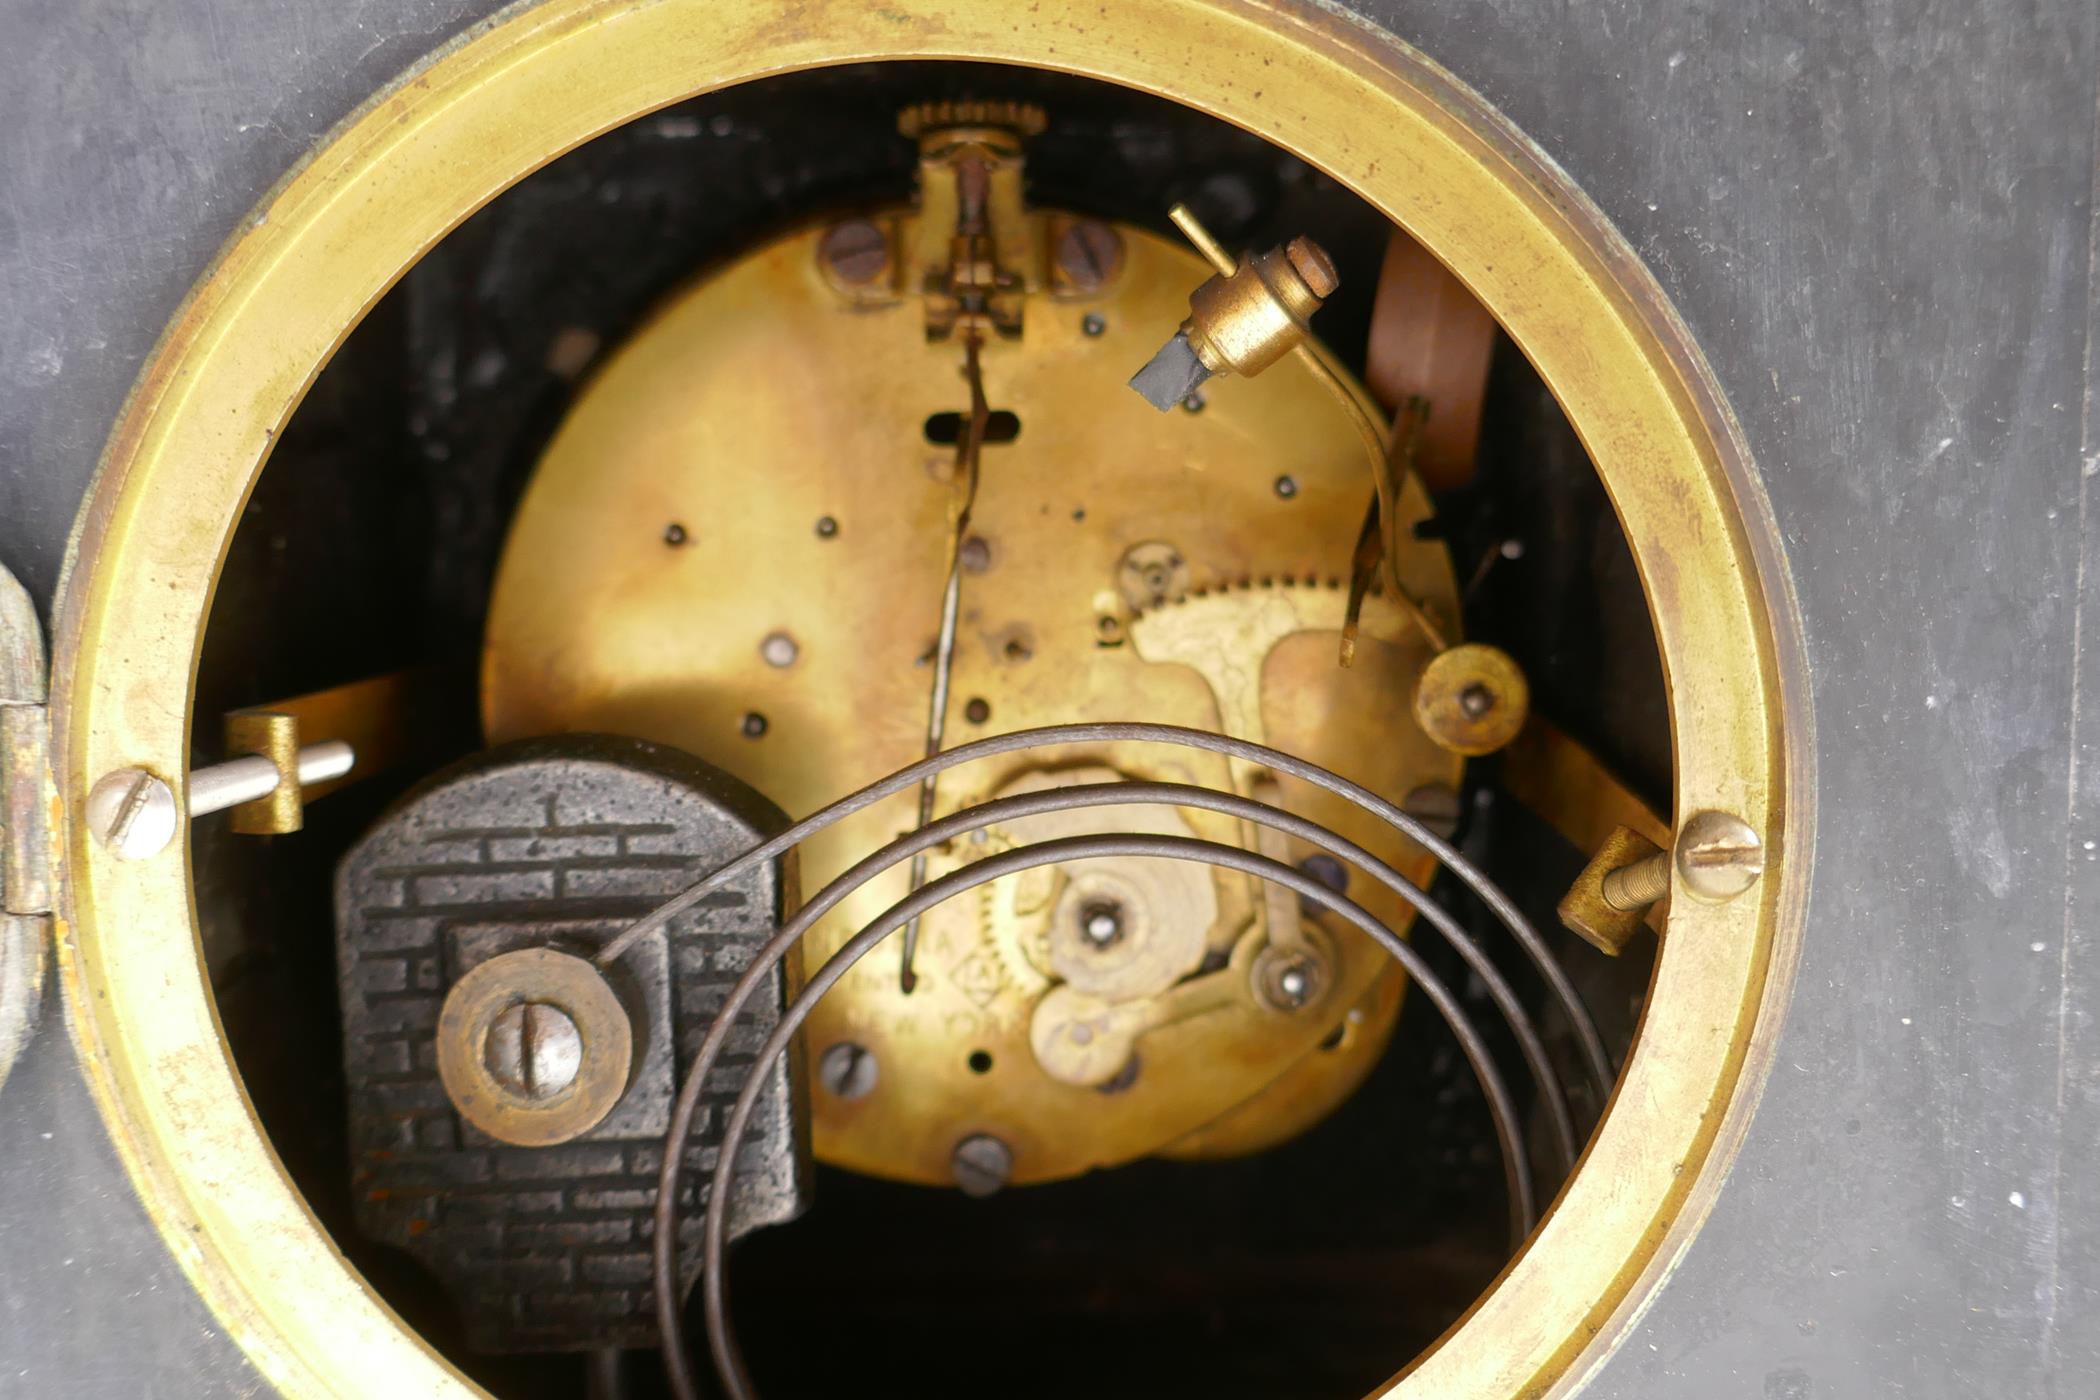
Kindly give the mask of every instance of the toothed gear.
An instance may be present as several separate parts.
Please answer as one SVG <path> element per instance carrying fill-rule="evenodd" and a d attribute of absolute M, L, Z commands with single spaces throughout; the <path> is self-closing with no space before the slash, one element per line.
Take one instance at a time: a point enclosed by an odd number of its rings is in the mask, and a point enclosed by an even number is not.
<path fill-rule="evenodd" d="M 1282 619 L 1274 619 L 1272 641 L 1296 631 L 1340 631 L 1348 604 L 1346 580 L 1308 571 L 1250 574 L 1202 582 L 1182 595 L 1138 609 L 1129 628 L 1141 654 L 1149 660 L 1178 660 L 1171 654 L 1148 655 L 1146 632 L 1157 638 L 1162 629 L 1197 631 L 1212 636 L 1225 635 L 1211 629 L 1228 625 L 1233 614 L 1280 599 L 1295 612 L 1295 625 L 1285 626 Z M 1367 593 L 1360 620 L 1362 635 L 1375 640 L 1397 642 L 1407 639 L 1414 627 L 1406 612 L 1390 599 L 1381 585 L 1374 584 Z"/>
<path fill-rule="evenodd" d="M 1021 916 L 1014 908 L 1020 880 L 1037 872 L 1026 872 L 1021 876 L 991 882 L 977 890 L 980 922 L 987 943 L 1003 967 L 1011 984 L 1025 997 L 1032 997 L 1051 985 L 1046 934 L 1050 909 L 1054 907 L 1054 897 L 1044 905 L 1040 916 Z M 997 829 L 988 832 L 988 842 L 977 849 L 986 854 L 1001 853 L 1019 844 Z M 1055 876 L 1055 867 L 1041 868 L 1046 875 Z"/>
<path fill-rule="evenodd" d="M 1149 921 L 1175 920 L 1174 928 L 1157 927 L 1156 939 L 1191 952 L 1189 966 L 1199 961 L 1218 911 L 1214 877 L 1201 867 L 1157 862 L 1128 862 L 1113 858 L 1042 868 L 982 886 L 978 903 L 986 938 L 1016 987 L 1029 997 L 1071 976 L 1086 981 L 1083 971 L 1060 966 L 1052 944 L 1052 923 L 1070 884 L 1110 871 L 1121 885 L 1135 883 Z M 1068 835 L 1125 832 L 1189 836 L 1195 834 L 1181 815 L 1169 807 L 1088 808 L 1035 816 L 989 832 L 985 852 Z M 1097 766 L 1051 772 L 1029 771 L 1002 787 L 994 796 L 1003 797 L 1050 788 L 1126 780 L 1128 776 L 1112 768 Z M 1112 984 L 1086 988 L 1092 993 L 1112 989 Z M 1163 985 L 1173 978 L 1160 974 Z"/>
<path fill-rule="evenodd" d="M 1346 582 L 1338 577 L 1323 576 L 1315 570 L 1308 570 L 1298 574 L 1284 573 L 1250 574 L 1211 580 L 1189 588 L 1180 595 L 1164 599 L 1138 610 L 1141 616 L 1169 611 L 1177 607 L 1210 599 L 1230 599 L 1242 596 L 1260 596 L 1264 591 L 1283 590 L 1301 590 L 1307 592 L 1343 592 Z M 1375 587 L 1369 596 L 1379 596 Z"/>
<path fill-rule="evenodd" d="M 1004 100 L 960 99 L 931 101 L 906 108 L 898 118 L 898 130 L 906 137 L 916 138 L 925 132 L 948 127 L 995 127 L 1010 130 L 1027 138 L 1038 134 L 1046 127 L 1046 114 L 1040 106 L 1029 102 Z"/>

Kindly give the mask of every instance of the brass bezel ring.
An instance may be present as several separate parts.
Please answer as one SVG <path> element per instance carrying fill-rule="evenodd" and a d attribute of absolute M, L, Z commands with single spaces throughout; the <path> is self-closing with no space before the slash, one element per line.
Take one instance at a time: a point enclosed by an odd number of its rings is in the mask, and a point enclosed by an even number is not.
<path fill-rule="evenodd" d="M 472 1126 L 498 1141 L 521 1146 L 548 1146 L 570 1141 L 600 1124 L 628 1088 L 633 1059 L 633 1026 L 620 999 L 591 962 L 552 948 L 526 948 L 499 955 L 468 970 L 447 993 L 439 1015 L 436 1037 L 439 1076 L 456 1110 Z M 508 1089 L 490 1071 L 482 1048 L 498 1016 L 519 1003 L 544 1003 L 558 1008 L 572 1020 L 582 1045 L 582 1060 L 574 1079 L 558 1092 L 536 1102 Z"/>
<path fill-rule="evenodd" d="M 1795 958 L 1806 874 L 1812 746 L 1789 586 L 1776 531 L 1732 417 L 1689 336 L 1631 250 L 1549 161 L 1451 76 L 1385 33 L 1304 0 L 1129 0 L 1112 10 L 1018 9 L 995 0 L 811 0 L 788 21 L 766 0 L 550 0 L 481 26 L 365 105 L 247 218 L 165 333 L 114 430 L 81 521 L 55 621 L 53 764 L 67 814 L 59 953 L 83 1067 L 141 1199 L 190 1281 L 269 1384 L 290 1395 L 475 1392 L 351 1270 L 290 1182 L 254 1116 L 221 1032 L 200 953 L 187 836 L 153 858 L 120 862 L 90 840 L 79 812 L 96 777 L 123 766 L 186 771 L 199 646 L 227 545 L 272 444 L 330 354 L 402 273 L 472 212 L 533 170 L 607 129 L 693 95 L 789 71 L 869 59 L 970 59 L 1051 68 L 1150 91 L 1246 128 L 1348 185 L 1447 262 L 1526 352 L 1571 419 L 1614 500 L 1649 596 L 1669 683 L 1677 810 L 1739 815 L 1763 840 L 1765 877 L 1725 904 L 1675 898 L 1642 1032 L 1584 1163 L 1524 1251 L 1458 1325 L 1393 1383 L 1396 1396 L 1504 1400 L 1570 1391 L 1616 1346 L 1709 1210 L 1764 1081 Z"/>

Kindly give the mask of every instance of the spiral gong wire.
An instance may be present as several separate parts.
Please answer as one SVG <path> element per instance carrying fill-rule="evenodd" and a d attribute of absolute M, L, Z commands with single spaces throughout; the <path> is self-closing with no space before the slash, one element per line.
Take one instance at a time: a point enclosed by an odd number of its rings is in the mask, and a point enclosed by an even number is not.
<path fill-rule="evenodd" d="M 943 843 L 1020 817 L 1078 809 L 1161 806 L 1207 810 L 1273 829 L 1355 867 L 1403 899 L 1444 936 L 1503 1014 L 1539 1090 L 1558 1156 L 1571 1170 L 1579 1150 L 1573 1116 L 1534 1021 L 1487 954 L 1425 890 L 1355 843 L 1293 813 L 1237 795 L 1179 783 L 1109 781 L 1023 793 L 963 809 L 885 844 L 839 875 L 803 905 L 755 956 L 718 1011 L 684 1078 L 666 1134 L 654 1214 L 653 1284 L 669 1379 L 680 1400 L 699 1400 L 695 1372 L 681 1329 L 677 1246 L 684 1151 L 702 1093 L 741 1012 L 772 970 L 820 919 L 875 876 Z M 1283 888 L 1363 932 L 1397 960 L 1445 1019 L 1482 1088 L 1496 1131 L 1506 1177 L 1513 1247 L 1522 1243 L 1536 1221 L 1536 1201 L 1517 1107 L 1483 1037 L 1454 993 L 1407 942 L 1353 901 L 1290 865 L 1234 846 L 1189 837 L 1119 832 L 1048 840 L 987 856 L 914 890 L 867 924 L 811 975 L 762 1046 L 722 1130 L 701 1236 L 703 1309 L 712 1357 L 730 1396 L 750 1400 L 756 1394 L 729 1326 L 724 1261 L 728 1201 L 738 1153 L 762 1087 L 758 1070 L 782 1055 L 818 1000 L 883 939 L 949 898 L 1006 876 L 1059 863 L 1110 856 L 1197 863 L 1245 873 Z M 1575 1034 L 1587 1076 L 1601 1104 L 1609 1095 L 1613 1072 L 1602 1038 L 1563 968 L 1510 898 L 1444 840 L 1392 803 L 1324 768 L 1261 745 L 1193 729 L 1142 723 L 1094 723 L 1034 728 L 971 742 L 904 768 L 804 819 L 704 877 L 633 924 L 597 955 L 601 966 L 755 864 L 777 858 L 818 831 L 952 767 L 1000 754 L 1071 744 L 1152 743 L 1224 755 L 1302 780 L 1346 800 L 1428 850 L 1487 906 L 1532 960 Z"/>

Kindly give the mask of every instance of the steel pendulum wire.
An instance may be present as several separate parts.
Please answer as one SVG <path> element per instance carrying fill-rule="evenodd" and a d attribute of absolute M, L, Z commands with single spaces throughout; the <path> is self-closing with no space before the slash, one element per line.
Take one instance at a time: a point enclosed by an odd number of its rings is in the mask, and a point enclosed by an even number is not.
<path fill-rule="evenodd" d="M 649 933 L 670 928 L 671 921 L 728 881 L 791 850 L 811 836 L 921 782 L 925 776 L 995 755 L 1080 743 L 1138 742 L 1183 747 L 1246 760 L 1307 782 L 1346 801 L 1422 846 L 1466 884 L 1516 939 L 1570 1019 L 1590 1077 L 1601 1099 L 1609 1096 L 1613 1076 L 1600 1034 L 1568 975 L 1514 902 L 1455 848 L 1406 812 L 1364 787 L 1319 766 L 1273 748 L 1201 730 L 1143 722 L 1096 722 L 1048 726 L 978 739 L 900 769 L 819 810 L 698 879 L 633 922 L 600 950 L 595 961 L 608 966 Z M 655 1208 L 655 1286 L 666 1368 L 676 1395 L 696 1398 L 699 1390 L 678 1328 L 682 1290 L 677 1282 L 678 1194 L 685 1154 L 681 1149 L 690 1133 L 707 1064 L 757 986 L 814 919 L 830 909 L 820 895 L 755 956 L 719 1014 L 684 1085 L 666 1138 Z M 970 819 L 988 820 L 993 805 L 956 814 L 913 835 L 929 848 L 959 832 Z M 902 852 L 876 867 L 865 861 L 848 873 L 855 888 L 874 868 L 887 868 Z M 1236 859 L 1212 862 L 1236 868 L 1237 848 L 1228 849 Z M 1402 894 L 1427 914 L 1427 903 Z M 1401 960 L 1413 970 L 1412 950 Z M 847 889 L 847 875 L 834 884 Z"/>
<path fill-rule="evenodd" d="M 1442 1015 L 1474 1071 L 1488 1103 L 1510 1180 L 1513 1235 L 1521 1240 L 1535 1217 L 1516 1106 L 1485 1042 L 1457 998 L 1409 945 L 1358 905 L 1289 865 L 1228 845 L 1184 837 L 1123 833 L 1060 838 L 995 854 L 950 873 L 892 905 L 839 949 L 805 984 L 751 1061 L 753 1067 L 725 1123 L 705 1212 L 702 1245 L 703 1312 L 718 1372 L 733 1400 L 751 1400 L 755 1393 L 729 1328 L 722 1260 L 726 1239 L 726 1210 L 737 1152 L 764 1084 L 756 1070 L 780 1056 L 820 998 L 856 963 L 912 915 L 992 880 L 1041 866 L 1109 856 L 1132 856 L 1194 862 L 1241 871 L 1282 885 L 1361 930 L 1395 958 Z M 673 1325 L 665 1328 L 665 1354 L 675 1390 L 682 1397 L 696 1397 L 682 1337 Z M 659 1269 L 675 1224 L 675 1192 L 660 1184 L 656 1226 Z M 677 1154 L 666 1152 L 663 1181 L 674 1182 Z M 696 1060 L 695 1078 L 704 1075 L 707 1067 Z"/>
<path fill-rule="evenodd" d="M 957 446 L 957 471 L 963 482 L 962 500 L 951 534 L 948 569 L 935 652 L 925 751 L 927 759 L 939 755 L 943 742 L 959 613 L 963 552 L 979 482 L 982 439 L 989 413 L 981 378 L 978 335 L 973 330 L 965 337 L 965 370 L 972 407 Z M 900 989 L 909 995 L 916 987 L 915 959 L 920 921 L 914 916 L 903 931 L 900 965 Z M 929 772 L 919 786 L 917 825 L 923 828 L 932 818 L 937 794 L 938 772 Z M 910 890 L 917 891 L 926 881 L 928 853 L 921 852 L 913 857 L 910 869 Z"/>
<path fill-rule="evenodd" d="M 659 1180 L 652 1254 L 660 1324 L 667 1338 L 665 1361 L 676 1388 L 690 1382 L 690 1364 L 679 1333 L 679 1281 L 673 1241 L 678 1235 L 678 1204 L 683 1162 L 675 1146 L 688 1135 L 699 1103 L 699 1088 L 709 1080 L 732 1026 L 772 969 L 810 927 L 867 882 L 909 855 L 981 828 L 1052 811 L 1143 805 L 1193 807 L 1241 818 L 1294 836 L 1369 874 L 1428 918 L 1481 978 L 1506 1019 L 1539 1086 L 1561 1156 L 1572 1170 L 1576 1149 L 1566 1103 L 1535 1026 L 1506 980 L 1452 917 L 1409 880 L 1357 844 L 1299 815 L 1231 794 L 1182 784 L 1143 782 L 1116 782 L 1078 785 L 997 799 L 951 814 L 868 855 L 824 887 L 758 951 L 730 991 L 689 1068 L 669 1123 Z M 1513 1243 L 1530 1229 L 1532 1192 L 1528 1169 L 1521 1158 L 1504 1157 L 1513 1211 Z M 1521 1131 L 1511 1123 L 1507 1139 L 1521 1153 Z"/>

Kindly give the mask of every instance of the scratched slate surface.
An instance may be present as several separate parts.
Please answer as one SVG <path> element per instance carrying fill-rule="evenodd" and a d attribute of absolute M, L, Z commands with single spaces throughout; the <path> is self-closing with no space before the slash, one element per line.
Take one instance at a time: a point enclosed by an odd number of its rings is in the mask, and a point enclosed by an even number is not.
<path fill-rule="evenodd" d="M 1733 1178 L 1679 1272 L 1589 1392 L 1614 1397 L 2090 1396 L 2100 1391 L 2100 1064 L 2093 915 L 2100 893 L 2100 759 L 2088 707 L 2100 677 L 2081 624 L 2100 586 L 2087 473 L 2099 466 L 2092 224 L 2099 13 L 2088 1 L 1725 4 L 1715 0 L 1363 0 L 1373 16 L 1475 85 L 1566 167 L 1640 251 L 1691 324 L 1744 423 L 1797 575 L 1819 740 L 1818 833 L 1808 939 L 1780 1058 Z M 301 0 L 258 7 L 227 0 L 5 0 L 0 33 L 0 554 L 46 602 L 100 443 L 153 339 L 240 213 L 364 94 L 493 7 L 484 0 Z M 255 1388 L 125 1194 L 67 1046 L 43 1035 L 0 1095 L 0 1390 L 33 1394 L 244 1395 Z"/>
<path fill-rule="evenodd" d="M 1787 4 L 1376 7 L 1392 29 L 1447 61 L 1569 169 L 1637 248 L 1686 316 L 1743 421 L 1797 574 L 1818 726 L 1818 836 L 1806 940 L 1785 1037 L 1752 1134 L 1709 1223 L 1642 1325 L 1601 1374 L 1595 1393 L 1633 1397 L 2093 1396 L 2100 1393 L 2100 1171 L 2100 1025 L 2094 1018 L 2100 779 L 2095 723 L 2094 633 L 2090 475 L 2099 465 L 2090 363 L 2097 6 L 2085 5 Z"/>

